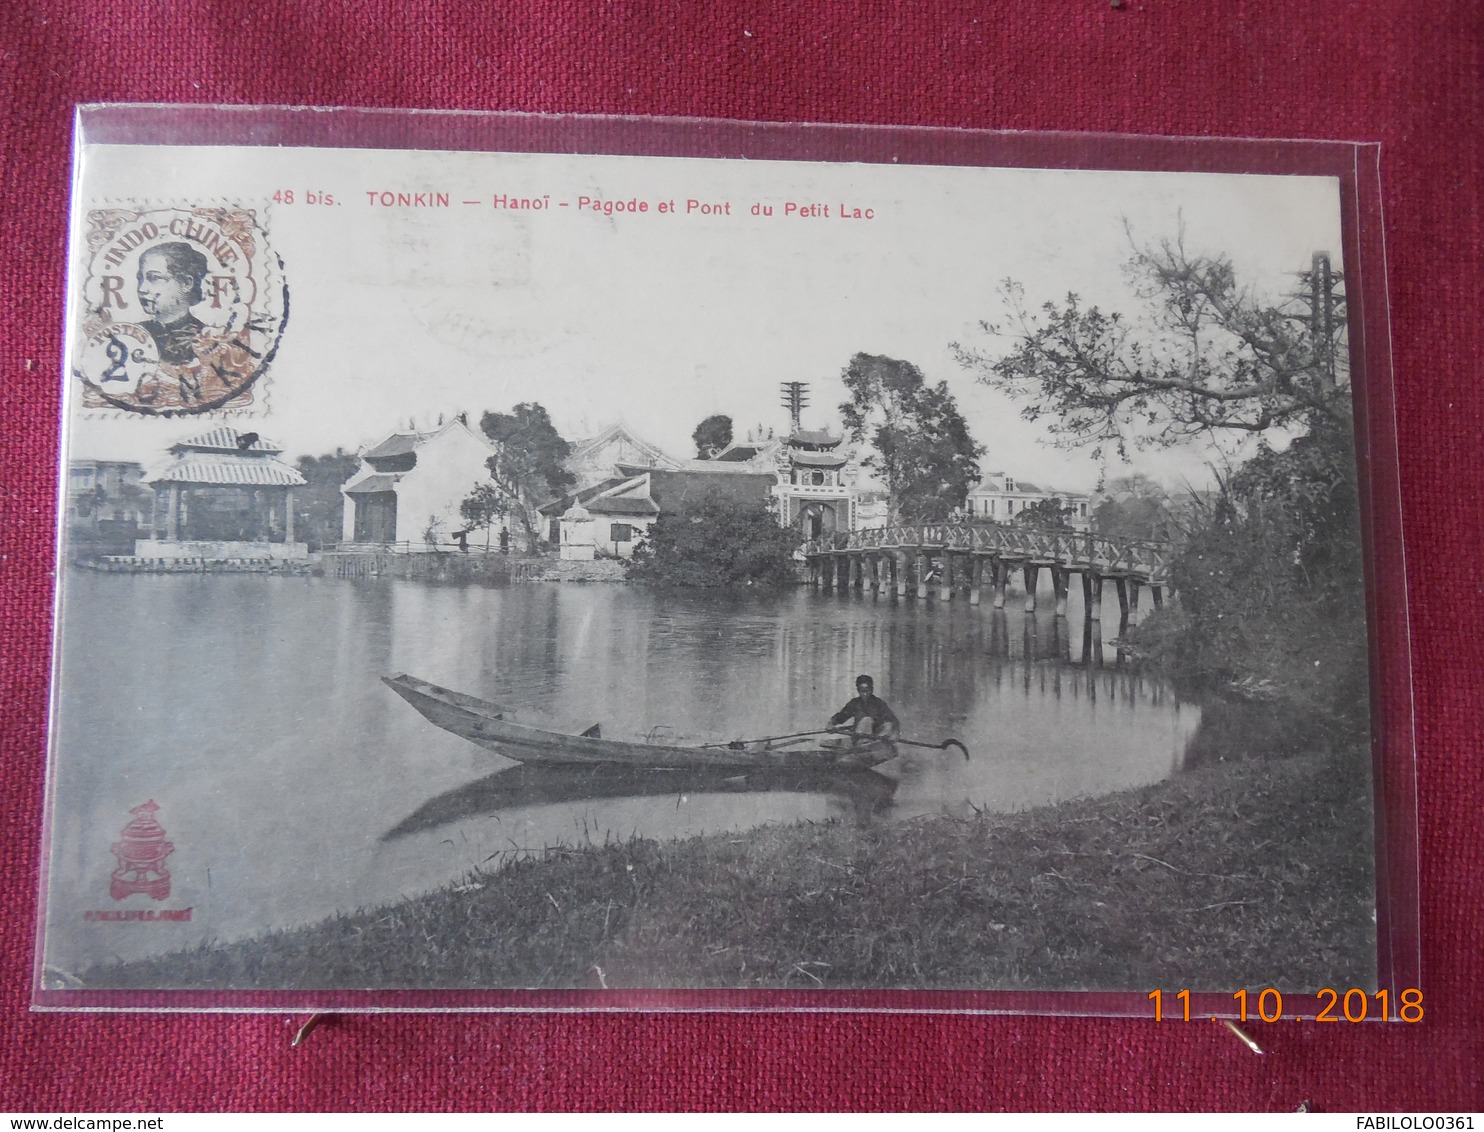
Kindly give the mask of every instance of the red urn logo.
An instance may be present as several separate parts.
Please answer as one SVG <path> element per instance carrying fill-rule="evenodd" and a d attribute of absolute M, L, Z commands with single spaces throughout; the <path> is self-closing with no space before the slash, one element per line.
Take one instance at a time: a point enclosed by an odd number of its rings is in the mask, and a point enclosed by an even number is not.
<path fill-rule="evenodd" d="M 111 875 L 110 894 L 114 900 L 121 900 L 132 894 L 143 893 L 158 901 L 167 898 L 171 889 L 170 875 L 163 863 L 173 851 L 174 845 L 165 839 L 165 831 L 155 818 L 159 806 L 151 800 L 129 811 L 134 815 L 122 830 L 121 839 L 110 847 L 119 864 Z"/>

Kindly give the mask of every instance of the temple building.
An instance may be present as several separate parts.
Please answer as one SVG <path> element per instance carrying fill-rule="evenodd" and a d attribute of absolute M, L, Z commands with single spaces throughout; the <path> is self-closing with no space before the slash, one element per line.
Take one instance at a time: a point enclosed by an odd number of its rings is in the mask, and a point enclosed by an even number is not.
<path fill-rule="evenodd" d="M 284 449 L 255 433 L 222 426 L 169 447 L 170 462 L 144 479 L 154 493 L 149 538 L 136 542 L 135 557 L 159 559 L 300 559 L 307 556 L 307 544 L 295 541 L 293 514 L 293 489 L 306 483 L 298 471 L 277 459 Z"/>
<path fill-rule="evenodd" d="M 639 436 L 626 422 L 619 420 L 594 436 L 574 443 L 572 451 L 565 462 L 567 468 L 575 477 L 575 486 L 579 491 L 614 477 L 618 465 L 636 467 L 674 470 L 682 466 L 681 462 Z"/>
<path fill-rule="evenodd" d="M 851 451 L 843 446 L 843 437 L 834 435 L 825 430 L 808 430 L 796 426 L 785 440 L 772 452 L 778 479 L 772 493 L 777 500 L 779 521 L 782 526 L 797 528 L 802 539 L 814 539 L 834 532 L 855 530 L 858 468 Z"/>
<path fill-rule="evenodd" d="M 361 469 L 340 488 L 345 500 L 342 537 L 346 543 L 373 545 L 399 544 L 413 551 L 444 549 L 465 525 L 459 506 L 479 484 L 491 481 L 487 461 L 495 450 L 491 442 L 471 429 L 462 414 L 434 431 L 396 431 L 360 452 Z"/>

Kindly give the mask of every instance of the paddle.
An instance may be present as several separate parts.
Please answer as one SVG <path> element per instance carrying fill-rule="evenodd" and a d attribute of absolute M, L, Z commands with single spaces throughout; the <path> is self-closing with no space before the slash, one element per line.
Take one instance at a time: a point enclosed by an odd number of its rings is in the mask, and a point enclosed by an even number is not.
<path fill-rule="evenodd" d="M 819 730 L 746 740 L 737 740 L 721 743 L 703 744 L 701 749 L 726 747 L 732 749 L 740 749 L 750 744 L 774 742 L 786 739 L 799 738 L 824 734 L 839 734 L 838 730 L 831 728 Z"/>
<path fill-rule="evenodd" d="M 891 741 L 896 743 L 929 749 L 946 751 L 951 747 L 955 747 L 962 752 L 966 761 L 970 760 L 969 750 L 961 741 L 951 738 L 947 739 L 940 743 L 935 744 L 898 738 Z"/>
<path fill-rule="evenodd" d="M 935 744 L 889 736 L 872 736 L 859 734 L 849 729 L 835 728 L 833 732 L 853 735 L 857 741 L 869 741 L 877 739 L 899 744 L 928 749 L 946 751 L 951 747 L 955 747 L 963 753 L 967 762 L 970 758 L 967 746 L 958 740 L 950 738 Z"/>
<path fill-rule="evenodd" d="M 726 747 L 732 749 L 739 749 L 751 743 L 763 743 L 826 734 L 838 734 L 855 735 L 851 730 L 838 728 L 828 728 L 820 730 L 747 740 L 736 740 L 726 743 L 704 744 L 704 748 Z M 951 748 L 958 748 L 963 754 L 966 761 L 970 760 L 969 750 L 960 740 L 950 738 L 936 744 L 897 738 L 887 740 L 892 742 L 921 748 L 946 751 Z M 857 737 L 870 740 L 870 735 Z"/>

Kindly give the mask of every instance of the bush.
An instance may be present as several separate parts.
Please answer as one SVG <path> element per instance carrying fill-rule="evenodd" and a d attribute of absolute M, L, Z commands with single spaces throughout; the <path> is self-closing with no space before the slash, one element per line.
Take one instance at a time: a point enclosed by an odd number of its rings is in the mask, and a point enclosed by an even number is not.
<path fill-rule="evenodd" d="M 1280 453 L 1264 447 L 1223 485 L 1219 496 L 1193 519 L 1172 565 L 1172 582 L 1179 606 L 1161 612 L 1129 635 L 1131 645 L 1158 659 L 1179 688 L 1197 696 L 1214 693 L 1230 703 L 1247 703 L 1280 720 L 1308 746 L 1362 751 L 1369 721 L 1365 605 L 1352 453 L 1345 436 L 1315 430 Z"/>
<path fill-rule="evenodd" d="M 792 557 L 799 543 L 796 531 L 782 528 L 763 505 L 746 506 L 724 501 L 708 501 L 686 514 L 660 516 L 626 564 L 631 578 L 652 584 L 699 587 L 714 587 L 748 585 L 781 586 L 796 580 Z"/>

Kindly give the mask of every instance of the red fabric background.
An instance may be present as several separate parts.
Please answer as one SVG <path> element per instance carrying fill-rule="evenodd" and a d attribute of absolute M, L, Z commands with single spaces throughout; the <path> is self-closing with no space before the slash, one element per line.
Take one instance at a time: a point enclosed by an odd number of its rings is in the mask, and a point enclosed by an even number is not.
<path fill-rule="evenodd" d="M 410 3 L 13 0 L 0 15 L 0 154 L 3 158 L 0 360 L 6 398 L 0 440 L 0 617 L 4 618 L 0 868 L 0 1110 L 477 1109 L 1293 1109 L 1306 1099 L 1321 1110 L 1480 1109 L 1481 1097 L 1481 812 L 1480 585 L 1483 391 L 1479 381 L 1481 10 L 1476 0 L 1130 0 L 1119 10 L 1104 0 L 898 5 L 831 0 L 779 3 Z M 295 1051 L 285 1016 L 84 1016 L 28 1014 L 46 709 L 65 224 L 72 103 L 108 100 L 465 108 L 1205 135 L 1333 138 L 1381 141 L 1416 681 L 1425 1021 L 1417 1026 L 1281 1024 L 1251 1027 L 1269 1053 L 1256 1057 L 1211 1023 L 900 1016 L 365 1016 L 334 1019 Z"/>

